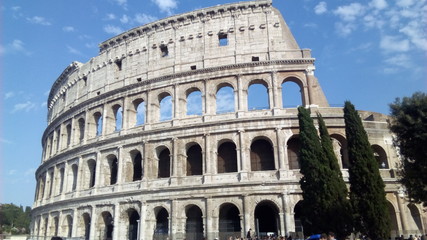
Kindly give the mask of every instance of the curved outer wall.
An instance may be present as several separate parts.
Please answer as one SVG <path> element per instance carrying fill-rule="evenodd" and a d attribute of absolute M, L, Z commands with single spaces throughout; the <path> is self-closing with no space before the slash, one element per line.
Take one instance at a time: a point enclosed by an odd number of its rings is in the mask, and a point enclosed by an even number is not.
<path fill-rule="evenodd" d="M 314 73 L 314 61 L 309 50 L 300 49 L 279 12 L 271 6 L 271 1 L 253 1 L 213 7 L 175 16 L 133 29 L 100 44 L 100 54 L 84 64 L 76 62 L 67 67 L 53 85 L 48 100 L 48 125 L 42 137 L 43 152 L 42 161 L 36 173 L 37 187 L 32 217 L 32 236 L 85 237 L 89 239 L 197 239 L 201 237 L 225 239 L 229 235 L 243 235 L 250 228 L 261 232 L 273 232 L 280 235 L 298 234 L 300 226 L 296 209 L 301 198 L 299 184 L 300 175 L 296 162 L 298 123 L 296 108 L 285 108 L 282 101 L 283 88 L 293 83 L 299 90 L 300 104 L 309 106 L 323 115 L 333 139 L 345 180 L 348 180 L 345 133 L 342 108 L 330 108 Z M 420 207 L 406 202 L 401 196 L 393 167 L 398 161 L 384 115 L 368 112 L 360 112 L 371 142 L 382 167 L 380 171 L 386 184 L 387 197 L 393 222 L 393 235 L 419 232 L 425 229 L 425 218 Z M 265 87 L 269 106 L 264 109 L 255 110 L 248 108 L 249 89 L 254 83 Z M 199 93 L 202 104 L 199 115 L 187 115 L 189 94 Z M 221 98 L 217 91 L 225 87 L 232 90 L 230 111 L 220 112 Z M 164 120 L 161 116 L 164 98 L 171 98 L 171 118 Z M 268 212 L 274 221 L 270 222 L 262 212 Z"/>

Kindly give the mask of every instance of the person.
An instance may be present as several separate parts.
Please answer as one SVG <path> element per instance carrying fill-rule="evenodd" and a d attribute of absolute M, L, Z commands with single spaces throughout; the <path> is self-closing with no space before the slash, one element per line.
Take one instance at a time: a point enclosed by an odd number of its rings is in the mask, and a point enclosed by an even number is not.
<path fill-rule="evenodd" d="M 247 239 L 251 239 L 251 228 L 250 228 L 247 233 L 246 237 Z"/>
<path fill-rule="evenodd" d="M 322 240 L 328 240 L 329 238 L 329 234 L 327 235 L 324 233 L 321 234 L 319 239 Z"/>
<path fill-rule="evenodd" d="M 335 237 L 335 236 L 334 232 L 329 232 L 327 236 L 327 240 L 336 240 Z"/>

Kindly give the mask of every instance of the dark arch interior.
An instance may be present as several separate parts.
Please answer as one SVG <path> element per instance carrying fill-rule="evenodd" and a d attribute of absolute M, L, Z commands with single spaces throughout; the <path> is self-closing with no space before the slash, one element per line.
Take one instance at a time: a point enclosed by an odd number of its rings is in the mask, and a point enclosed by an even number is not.
<path fill-rule="evenodd" d="M 154 232 L 154 239 L 157 240 L 163 240 L 167 238 L 168 237 L 169 227 L 169 222 L 168 220 L 169 216 L 167 211 L 165 208 L 161 208 L 163 209 L 159 210 L 156 216 L 156 226 Z"/>
<path fill-rule="evenodd" d="M 196 144 L 188 149 L 187 154 L 187 176 L 198 175 L 202 175 L 202 151 L 200 146 Z"/>
<path fill-rule="evenodd" d="M 237 158 L 236 145 L 232 142 L 225 142 L 220 145 L 218 149 L 218 173 L 237 172 Z"/>
<path fill-rule="evenodd" d="M 169 149 L 164 149 L 159 155 L 158 175 L 158 178 L 166 178 L 170 177 L 170 153 Z"/>
<path fill-rule="evenodd" d="M 219 215 L 219 232 L 228 233 L 233 233 L 240 232 L 241 230 L 239 211 L 237 207 L 235 205 L 231 204 L 226 204 L 221 207 Z"/>
<path fill-rule="evenodd" d="M 186 216 L 187 214 L 186 227 L 186 239 L 189 240 L 198 240 L 203 239 L 203 224 L 202 213 L 199 207 L 195 206 L 191 206 L 187 211 Z"/>
<path fill-rule="evenodd" d="M 255 209 L 255 226 L 257 226 L 257 233 L 258 231 L 260 236 L 265 236 L 272 233 L 276 235 L 278 234 L 279 218 L 277 209 L 269 202 L 263 202 L 259 204 L 258 204 L 256 208 Z"/>
<path fill-rule="evenodd" d="M 118 162 L 116 157 L 115 157 L 111 160 L 110 171 L 111 171 L 110 174 L 111 174 L 110 179 L 110 185 L 116 184 L 117 182 L 118 165 Z"/>
<path fill-rule="evenodd" d="M 133 181 L 137 181 L 142 179 L 142 158 L 141 153 L 138 152 L 135 156 L 133 160 Z"/>
<path fill-rule="evenodd" d="M 264 139 L 260 139 L 255 141 L 251 144 L 251 150 L 250 154 L 251 162 L 251 170 L 254 171 L 273 170 L 275 169 L 274 162 L 274 156 L 273 149 L 270 143 Z"/>
<path fill-rule="evenodd" d="M 137 240 L 138 228 L 138 222 L 140 219 L 140 217 L 136 210 L 132 210 L 132 211 L 129 216 L 129 238 L 127 239 L 132 240 Z"/>
<path fill-rule="evenodd" d="M 298 138 L 294 137 L 289 140 L 287 144 L 287 151 L 288 157 L 289 169 L 299 169 L 299 156 L 300 146 L 300 142 Z"/>

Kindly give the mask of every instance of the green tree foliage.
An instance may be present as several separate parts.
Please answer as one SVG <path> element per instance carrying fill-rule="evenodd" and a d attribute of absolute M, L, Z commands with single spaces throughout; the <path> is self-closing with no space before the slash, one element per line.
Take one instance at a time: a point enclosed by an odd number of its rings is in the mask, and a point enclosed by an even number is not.
<path fill-rule="evenodd" d="M 354 213 L 355 226 L 356 230 L 368 236 L 373 240 L 382 239 L 388 239 L 390 231 L 390 223 L 387 202 L 385 196 L 384 184 L 379 172 L 379 165 L 375 158 L 361 120 L 353 104 L 346 100 L 344 110 L 344 117 L 346 128 L 346 135 L 348 143 L 348 150 L 350 162 L 349 174 L 350 188 L 350 199 Z"/>
<path fill-rule="evenodd" d="M 390 104 L 391 115 L 392 119 L 390 123 L 390 129 L 395 135 L 395 145 L 399 147 L 402 158 L 402 164 L 400 169 L 401 183 L 406 187 L 408 195 L 413 202 L 422 203 L 427 206 L 427 133 L 427 96 L 425 93 L 417 92 L 410 97 L 404 97 L 401 101 L 398 97 L 393 104 Z"/>
<path fill-rule="evenodd" d="M 30 219 L 30 214 L 31 208 L 27 206 L 24 212 L 22 205 L 19 207 L 13 204 L 0 204 L 0 233 L 29 233 Z"/>
<path fill-rule="evenodd" d="M 337 235 L 338 239 L 345 239 L 352 231 L 352 211 L 350 202 L 348 199 L 348 192 L 347 187 L 342 177 L 341 170 L 339 166 L 338 161 L 334 152 L 333 145 L 325 123 L 320 113 L 318 113 L 319 135 L 320 133 L 321 144 L 323 151 L 328 174 L 326 177 L 327 192 L 323 193 L 329 197 L 329 204 L 326 218 L 330 227 L 329 231 L 333 231 Z"/>
<path fill-rule="evenodd" d="M 300 181 L 303 196 L 301 212 L 301 218 L 304 229 L 304 234 L 309 235 L 322 232 L 326 232 L 330 230 L 329 223 L 327 219 L 328 213 L 331 203 L 328 194 L 329 190 L 327 185 L 328 181 L 328 174 L 331 172 L 327 166 L 319 137 L 316 129 L 314 125 L 313 120 L 310 116 L 310 110 L 306 109 L 303 107 L 298 107 L 298 114 L 300 133 L 299 137 L 301 145 L 299 157 L 300 161 L 300 171 L 303 175 Z"/>

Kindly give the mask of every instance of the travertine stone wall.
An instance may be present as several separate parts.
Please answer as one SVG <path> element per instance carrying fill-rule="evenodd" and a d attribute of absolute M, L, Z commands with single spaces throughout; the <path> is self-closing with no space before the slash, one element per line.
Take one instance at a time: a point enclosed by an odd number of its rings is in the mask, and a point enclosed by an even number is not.
<path fill-rule="evenodd" d="M 43 153 L 41 164 L 36 173 L 37 184 L 33 211 L 32 235 L 39 236 L 83 237 L 89 239 L 198 239 L 205 237 L 210 240 L 232 236 L 244 236 L 248 228 L 283 235 L 298 235 L 300 224 L 298 220 L 298 203 L 301 199 L 299 184 L 298 153 L 298 121 L 296 108 L 284 108 L 282 89 L 290 82 L 298 89 L 299 103 L 321 113 L 325 118 L 345 180 L 348 181 L 348 160 L 342 108 L 330 108 L 314 72 L 314 61 L 309 50 L 300 49 L 279 12 L 273 8 L 270 1 L 260 0 L 212 7 L 160 20 L 128 31 L 100 44 L 100 54 L 86 63 L 72 62 L 53 84 L 48 101 L 48 125 L 42 137 Z M 397 181 L 395 167 L 399 160 L 387 127 L 386 115 L 368 112 L 360 112 L 380 166 L 386 189 L 393 230 L 390 236 L 423 231 L 427 222 L 420 206 L 406 202 Z M 250 87 L 255 84 L 261 84 L 267 93 L 268 105 L 265 109 L 249 109 Z M 221 96 L 217 92 L 224 87 L 231 87 L 232 111 L 219 112 Z M 201 114 L 187 115 L 189 95 L 195 92 L 200 93 Z M 161 100 L 171 97 L 171 119 L 161 120 Z M 269 223 L 262 211 L 268 213 L 275 223 Z"/>

